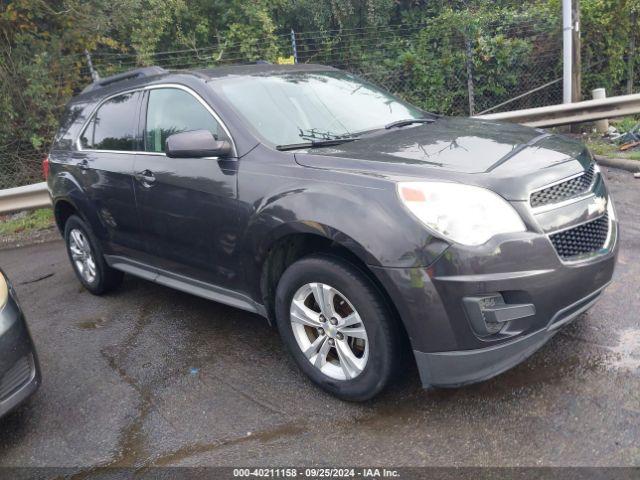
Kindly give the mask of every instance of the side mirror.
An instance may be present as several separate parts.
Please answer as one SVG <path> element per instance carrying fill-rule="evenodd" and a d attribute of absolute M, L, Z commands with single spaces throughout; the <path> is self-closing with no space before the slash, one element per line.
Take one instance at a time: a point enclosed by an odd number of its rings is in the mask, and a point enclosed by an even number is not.
<path fill-rule="evenodd" d="M 174 158 L 193 158 L 216 157 L 223 157 L 228 156 L 231 152 L 231 143 L 225 140 L 216 140 L 211 132 L 207 130 L 195 130 L 171 135 L 166 139 L 165 150 L 167 157 Z"/>

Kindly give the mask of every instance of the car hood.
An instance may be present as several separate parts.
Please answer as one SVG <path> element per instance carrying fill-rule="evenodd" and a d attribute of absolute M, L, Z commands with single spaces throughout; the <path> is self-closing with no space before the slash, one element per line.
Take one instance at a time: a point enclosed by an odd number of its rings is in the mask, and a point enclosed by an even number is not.
<path fill-rule="evenodd" d="M 447 117 L 440 117 L 436 122 L 400 128 L 336 146 L 308 150 L 295 154 L 296 161 L 303 166 L 380 176 L 398 180 L 408 177 L 416 177 L 423 179 L 457 181 L 491 188 L 510 200 L 526 200 L 531 190 L 584 170 L 592 160 L 589 153 L 581 143 L 568 138 L 515 124 L 502 124 L 478 119 Z"/>

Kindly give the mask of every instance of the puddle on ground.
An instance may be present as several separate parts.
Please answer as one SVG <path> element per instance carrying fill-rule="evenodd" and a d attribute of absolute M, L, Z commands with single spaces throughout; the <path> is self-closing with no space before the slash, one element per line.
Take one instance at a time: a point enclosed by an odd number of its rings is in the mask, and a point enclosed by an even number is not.
<path fill-rule="evenodd" d="M 104 327 L 107 323 L 107 319 L 103 317 L 99 317 L 98 319 L 85 321 L 76 324 L 77 327 L 84 330 L 89 330 L 98 329 Z"/>
<path fill-rule="evenodd" d="M 183 461 L 196 455 L 211 452 L 223 447 L 229 447 L 251 441 L 266 443 L 277 440 L 284 437 L 299 435 L 307 431 L 308 427 L 301 423 L 297 422 L 282 425 L 275 428 L 257 432 L 247 432 L 246 436 L 242 436 L 226 440 L 217 441 L 209 444 L 192 444 L 184 446 L 174 451 L 155 458 L 150 464 L 151 467 L 166 466 L 179 464 Z"/>
<path fill-rule="evenodd" d="M 640 329 L 635 329 L 631 328 L 620 332 L 618 341 L 618 345 L 609 348 L 615 355 L 607 362 L 609 367 L 616 370 L 621 370 L 636 373 L 640 373 Z"/>

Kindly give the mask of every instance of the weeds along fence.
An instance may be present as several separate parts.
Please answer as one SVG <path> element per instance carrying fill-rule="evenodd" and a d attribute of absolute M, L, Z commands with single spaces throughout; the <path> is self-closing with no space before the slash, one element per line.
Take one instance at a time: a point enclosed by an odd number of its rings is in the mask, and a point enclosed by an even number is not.
<path fill-rule="evenodd" d="M 316 63 L 334 66 L 359 75 L 384 87 L 395 94 L 430 111 L 453 115 L 465 115 L 512 110 L 560 103 L 562 98 L 562 36 L 560 12 L 555 15 L 541 14 L 537 17 L 485 18 L 481 20 L 453 17 L 451 21 L 416 25 L 397 25 L 336 31 L 288 32 L 258 39 L 229 42 L 221 41 L 201 47 L 141 54 L 136 52 L 98 51 L 91 53 L 93 66 L 103 76 L 146 65 L 156 65 L 175 70 L 254 62 L 260 60 L 282 63 Z M 47 140 L 55 135 L 55 121 L 40 134 L 44 140 L 37 149 L 30 145 L 0 145 L 0 189 L 41 181 L 40 163 L 48 147 Z M 58 78 L 65 85 L 50 89 L 65 100 L 92 80 L 84 56 L 74 55 L 57 61 L 65 65 L 65 77 Z M 584 74 L 597 73 L 598 63 L 587 58 Z M 55 111 L 50 113 L 54 118 L 61 112 Z M 65 102 L 59 101 L 59 110 Z"/>

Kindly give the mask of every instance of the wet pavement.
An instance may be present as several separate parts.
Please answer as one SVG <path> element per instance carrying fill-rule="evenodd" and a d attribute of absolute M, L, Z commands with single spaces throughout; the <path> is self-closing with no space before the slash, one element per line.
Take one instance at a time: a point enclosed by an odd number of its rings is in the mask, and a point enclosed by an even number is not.
<path fill-rule="evenodd" d="M 320 391 L 307 381 L 284 354 L 276 331 L 259 317 L 128 276 L 121 289 L 107 296 L 95 297 L 82 289 L 74 277 L 61 241 L 0 251 L 0 263 L 16 286 L 38 349 L 43 372 L 43 386 L 27 405 L 0 422 L 0 466 L 67 466 L 86 472 L 98 466 L 147 466 L 328 465 L 458 466 L 549 465 L 640 465 L 640 182 L 627 172 L 608 171 L 609 182 L 622 224 L 620 259 L 614 281 L 595 307 L 568 326 L 528 361 L 490 381 L 460 389 L 422 391 L 415 371 L 408 371 L 404 378 L 378 398 L 366 404 L 346 404 Z"/>

